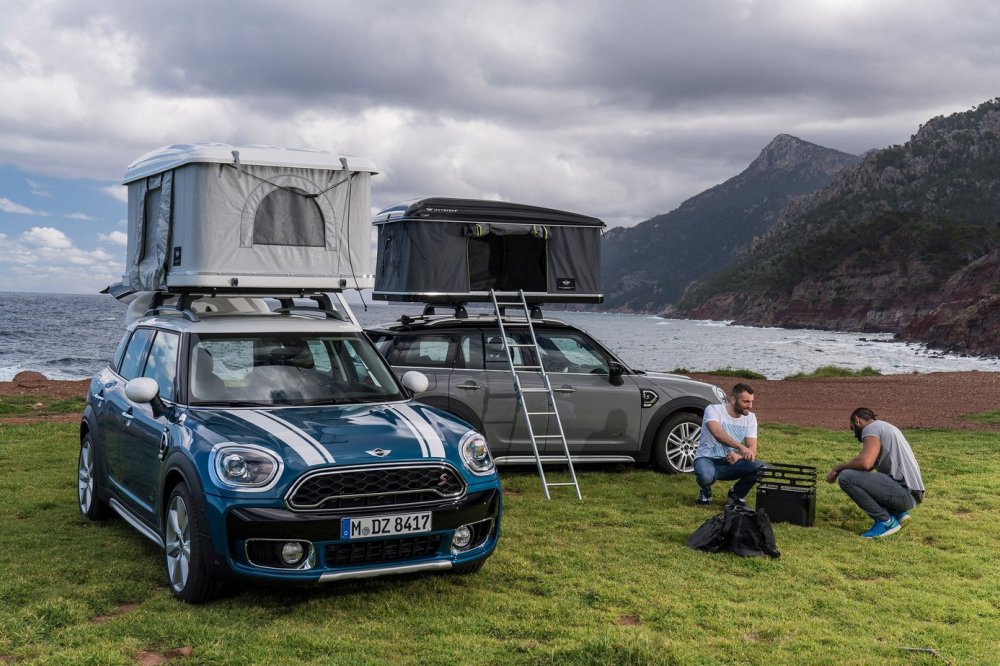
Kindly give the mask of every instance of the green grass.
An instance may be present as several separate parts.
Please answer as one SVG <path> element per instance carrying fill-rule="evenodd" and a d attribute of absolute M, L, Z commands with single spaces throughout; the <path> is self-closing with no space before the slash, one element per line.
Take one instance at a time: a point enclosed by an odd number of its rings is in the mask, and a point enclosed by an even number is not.
<path fill-rule="evenodd" d="M 717 376 L 736 377 L 753 380 L 765 380 L 766 376 L 751 370 L 745 369 L 736 369 L 727 367 L 708 371 L 694 371 L 701 374 Z M 676 374 L 691 374 L 692 371 L 683 368 L 679 368 L 671 371 Z"/>
<path fill-rule="evenodd" d="M 817 378 L 861 377 L 881 376 L 881 372 L 869 366 L 866 366 L 858 370 L 853 370 L 833 365 L 828 365 L 820 367 L 809 373 L 798 373 L 785 377 L 786 380 L 793 380 Z"/>
<path fill-rule="evenodd" d="M 1000 623 L 1000 520 L 1000 436 L 989 432 L 907 431 L 928 485 L 927 500 L 913 512 L 913 520 L 899 534 L 873 544 L 857 537 L 870 523 L 836 486 L 819 483 L 815 527 L 775 525 L 779 560 L 749 559 L 691 551 L 685 539 L 722 506 L 696 507 L 694 480 L 630 467 L 579 470 L 583 502 L 558 487 L 553 501 L 544 501 L 535 473 L 503 472 L 506 500 L 502 539 L 495 555 L 476 576 L 426 575 L 299 588 L 249 587 L 204 606 L 181 605 L 169 593 L 157 548 L 117 518 L 98 525 L 79 517 L 75 504 L 76 430 L 72 424 L 0 425 L 0 662 L 51 664 L 135 664 L 143 651 L 160 654 L 188 646 L 192 655 L 173 658 L 171 664 L 732 664 L 971 664 L 995 663 Z M 764 424 L 760 449 L 767 460 L 815 465 L 820 472 L 856 453 L 856 442 L 839 432 Z M 939 657 L 905 648 L 935 649 Z"/>
<path fill-rule="evenodd" d="M 6 396 L 0 399 L 0 416 L 7 417 L 32 416 L 43 416 L 73 413 L 81 413 L 86 403 L 85 397 L 75 397 L 56 400 L 52 400 L 42 397 L 30 395 L 18 395 L 14 396 Z"/>
<path fill-rule="evenodd" d="M 1000 425 L 1000 410 L 993 410 L 993 411 L 982 413 L 969 415 L 965 417 L 967 420 L 988 425 Z"/>

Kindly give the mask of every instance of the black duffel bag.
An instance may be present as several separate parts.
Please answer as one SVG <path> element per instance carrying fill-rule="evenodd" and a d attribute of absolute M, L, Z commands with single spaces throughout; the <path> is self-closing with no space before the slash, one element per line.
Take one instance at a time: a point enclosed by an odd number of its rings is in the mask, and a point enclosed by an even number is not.
<path fill-rule="evenodd" d="M 765 557 L 776 558 L 780 557 L 780 552 L 776 547 L 775 539 L 770 519 L 763 510 L 756 511 L 748 507 L 728 500 L 722 512 L 703 523 L 688 540 L 687 545 L 694 549 L 710 552 L 728 551 L 744 557 Z"/>

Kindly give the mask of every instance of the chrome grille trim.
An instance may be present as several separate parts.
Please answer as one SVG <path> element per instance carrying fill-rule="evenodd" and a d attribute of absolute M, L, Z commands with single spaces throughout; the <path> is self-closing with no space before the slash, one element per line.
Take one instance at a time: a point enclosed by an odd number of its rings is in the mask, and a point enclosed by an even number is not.
<path fill-rule="evenodd" d="M 285 496 L 284 501 L 288 509 L 297 512 L 311 512 L 339 510 L 323 506 L 332 500 L 346 500 L 369 497 L 382 497 L 414 495 L 424 493 L 434 493 L 436 497 L 430 500 L 404 502 L 368 507 L 353 507 L 351 511 L 382 510 L 425 505 L 445 500 L 459 499 L 465 496 L 467 491 L 467 484 L 459 471 L 451 464 L 441 462 L 432 464 L 424 463 L 412 463 L 373 465 L 359 465 L 341 468 L 328 468 L 306 473 L 293 484 Z M 432 487 L 402 490 L 391 490 L 382 492 L 360 493 L 327 496 L 317 503 L 304 505 L 295 503 L 295 497 L 305 484 L 319 477 L 398 470 L 432 470 L 449 473 L 460 485 L 460 490 L 448 494 Z"/>

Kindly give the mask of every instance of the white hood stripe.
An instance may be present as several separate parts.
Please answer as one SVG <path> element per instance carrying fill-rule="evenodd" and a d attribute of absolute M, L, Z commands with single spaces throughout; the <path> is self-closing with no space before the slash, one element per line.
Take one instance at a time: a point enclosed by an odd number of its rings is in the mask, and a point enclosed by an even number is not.
<path fill-rule="evenodd" d="M 271 418 L 267 413 L 251 410 L 226 410 L 231 415 L 240 418 L 275 436 L 295 451 L 307 465 L 311 466 L 333 461 L 317 442 L 300 431 L 293 430 L 285 422 Z"/>
<path fill-rule="evenodd" d="M 317 450 L 327 463 L 334 463 L 335 459 L 323 445 L 293 423 L 283 419 L 271 412 L 260 411 L 261 414 L 292 431 Z"/>
<path fill-rule="evenodd" d="M 427 443 L 430 457 L 445 458 L 445 451 L 443 441 L 435 428 L 431 425 L 427 419 L 409 405 L 398 405 L 394 408 L 405 419 L 410 422 L 421 434 Z"/>
<path fill-rule="evenodd" d="M 429 450 L 426 441 L 419 431 L 406 415 L 402 414 L 396 407 L 391 407 L 389 408 L 410 431 L 419 444 L 423 458 L 429 457 Z"/>

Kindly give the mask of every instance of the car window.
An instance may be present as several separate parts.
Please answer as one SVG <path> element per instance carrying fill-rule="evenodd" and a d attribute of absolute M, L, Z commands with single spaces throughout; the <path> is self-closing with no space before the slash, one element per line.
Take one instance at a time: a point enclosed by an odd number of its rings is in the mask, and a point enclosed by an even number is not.
<path fill-rule="evenodd" d="M 129 340 L 129 336 L 125 334 L 119 342 L 114 353 L 110 366 L 113 370 L 118 371 L 120 369 L 127 345 Z"/>
<path fill-rule="evenodd" d="M 190 359 L 190 401 L 192 405 L 220 403 L 231 405 L 307 405 L 378 402 L 403 398 L 399 387 L 389 369 L 365 336 L 353 333 L 333 334 L 287 334 L 193 335 Z"/>
<path fill-rule="evenodd" d="M 451 351 L 456 344 L 452 335 L 410 335 L 396 343 L 399 350 L 393 362 L 396 365 L 414 367 L 442 368 L 451 366 Z"/>
<path fill-rule="evenodd" d="M 159 387 L 159 394 L 162 399 L 175 401 L 175 382 L 179 335 L 165 331 L 157 331 L 149 350 L 148 356 L 143 373 L 144 377 L 155 379 Z"/>
<path fill-rule="evenodd" d="M 390 355 L 393 345 L 394 337 L 390 335 L 382 333 L 369 333 L 369 336 L 375 346 L 382 355 L 388 359 Z"/>
<path fill-rule="evenodd" d="M 484 353 L 485 366 L 487 370 L 509 370 L 507 354 L 504 348 L 503 340 L 500 336 L 499 330 L 485 332 Z M 519 366 L 531 364 L 532 357 L 528 349 L 524 347 L 511 347 L 514 364 Z M 531 344 L 531 336 L 526 330 L 516 332 L 508 332 L 505 338 L 508 344 Z"/>
<path fill-rule="evenodd" d="M 608 362 L 595 343 L 574 331 L 557 331 L 537 330 L 536 336 L 546 372 L 583 373 L 608 374 Z"/>
<path fill-rule="evenodd" d="M 130 339 L 120 366 L 119 372 L 126 381 L 140 376 L 145 358 L 145 352 L 150 340 L 153 336 L 154 330 L 146 328 L 139 328 L 134 331 Z"/>
<path fill-rule="evenodd" d="M 483 353 L 483 344 L 482 333 L 479 331 L 463 332 L 459 338 L 456 362 L 456 367 L 468 369 L 475 369 L 482 370 L 484 366 Z"/>

